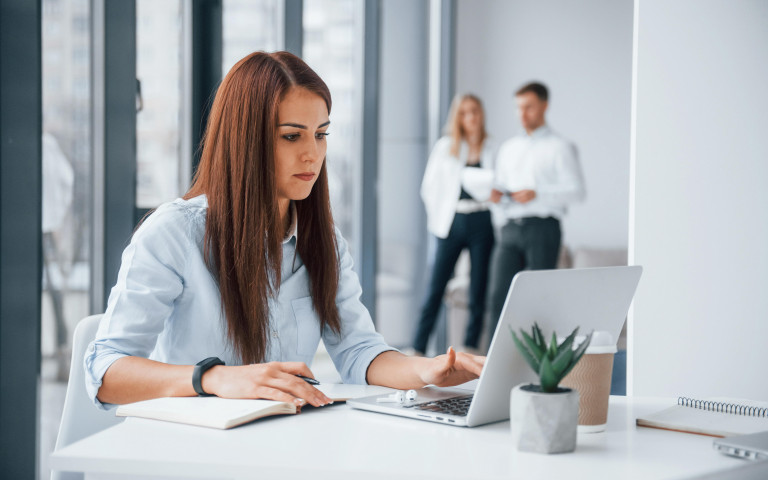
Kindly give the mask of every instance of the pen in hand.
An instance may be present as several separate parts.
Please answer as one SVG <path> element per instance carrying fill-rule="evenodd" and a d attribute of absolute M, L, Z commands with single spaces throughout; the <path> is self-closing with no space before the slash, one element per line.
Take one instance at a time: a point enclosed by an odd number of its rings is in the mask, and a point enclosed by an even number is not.
<path fill-rule="evenodd" d="M 296 374 L 294 375 L 302 379 L 311 385 L 320 385 L 320 383 L 318 380 L 298 374 Z"/>

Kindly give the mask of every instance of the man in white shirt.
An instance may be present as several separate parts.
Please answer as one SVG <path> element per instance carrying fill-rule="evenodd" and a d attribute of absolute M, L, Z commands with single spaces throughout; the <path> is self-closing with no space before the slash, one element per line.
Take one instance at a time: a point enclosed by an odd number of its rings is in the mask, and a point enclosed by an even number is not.
<path fill-rule="evenodd" d="M 520 120 L 525 133 L 507 140 L 498 151 L 496 166 L 496 185 L 490 200 L 495 203 L 495 220 L 500 233 L 491 262 L 489 297 L 490 327 L 495 330 L 512 279 L 520 270 L 551 269 L 556 267 L 561 243 L 560 219 L 565 215 L 569 204 L 584 200 L 585 188 L 575 146 L 551 130 L 546 124 L 545 115 L 548 105 L 548 90 L 542 83 L 534 82 L 522 86 L 515 95 Z"/>

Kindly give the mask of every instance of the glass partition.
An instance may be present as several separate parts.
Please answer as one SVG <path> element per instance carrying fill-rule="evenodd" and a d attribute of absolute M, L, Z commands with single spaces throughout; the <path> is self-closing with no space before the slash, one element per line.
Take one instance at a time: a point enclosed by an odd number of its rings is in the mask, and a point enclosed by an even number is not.
<path fill-rule="evenodd" d="M 190 180 L 182 173 L 187 171 L 181 163 L 192 161 L 182 157 L 183 86 L 184 75 L 182 2 L 178 0 L 136 0 L 136 24 L 137 124 L 136 134 L 137 152 L 136 207 L 143 209 L 154 208 L 183 194 Z"/>
<path fill-rule="evenodd" d="M 282 48 L 282 31 L 280 27 L 282 23 L 283 2 L 278 0 L 224 0 L 222 6 L 222 76 L 226 74 L 236 62 L 250 53 L 260 50 L 267 51 L 274 51 Z"/>
<path fill-rule="evenodd" d="M 359 239 L 357 213 L 360 207 L 358 193 L 362 160 L 360 156 L 361 148 L 360 144 L 362 116 L 360 81 L 362 69 L 362 27 L 362 2 L 351 0 L 315 0 L 303 2 L 303 58 L 326 82 L 332 94 L 332 104 L 330 135 L 328 140 L 327 163 L 330 193 L 334 219 L 348 243 L 354 256 L 358 248 Z"/>
<path fill-rule="evenodd" d="M 41 311 L 41 363 L 40 428 L 38 460 L 41 478 L 49 476 L 48 457 L 54 446 L 68 378 L 72 332 L 77 322 L 89 313 L 92 211 L 92 163 L 91 28 L 91 10 L 89 0 L 42 0 L 42 111 L 43 133 L 42 203 L 43 261 Z"/>

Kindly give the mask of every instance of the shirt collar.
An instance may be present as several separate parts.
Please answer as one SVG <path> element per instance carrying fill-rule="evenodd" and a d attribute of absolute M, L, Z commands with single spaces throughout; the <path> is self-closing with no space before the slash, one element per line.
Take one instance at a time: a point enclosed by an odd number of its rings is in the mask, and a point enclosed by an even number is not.
<path fill-rule="evenodd" d="M 531 139 L 536 139 L 541 138 L 545 136 L 551 131 L 547 124 L 545 124 L 539 127 L 529 134 L 526 131 L 526 136 Z"/>
<path fill-rule="evenodd" d="M 282 241 L 283 245 L 287 243 L 294 237 L 298 238 L 297 237 L 297 214 L 295 204 L 292 200 L 289 207 L 289 214 L 291 217 L 290 224 L 285 236 Z"/>

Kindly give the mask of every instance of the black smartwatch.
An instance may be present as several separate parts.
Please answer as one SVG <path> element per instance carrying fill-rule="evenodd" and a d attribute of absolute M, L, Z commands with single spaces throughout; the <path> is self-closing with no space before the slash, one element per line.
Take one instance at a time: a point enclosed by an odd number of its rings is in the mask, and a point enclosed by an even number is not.
<path fill-rule="evenodd" d="M 217 357 L 210 357 L 201 361 L 196 364 L 193 371 L 192 382 L 195 392 L 200 396 L 213 396 L 213 394 L 206 393 L 203 389 L 201 380 L 204 373 L 211 368 L 218 365 L 226 365 L 223 361 Z"/>

